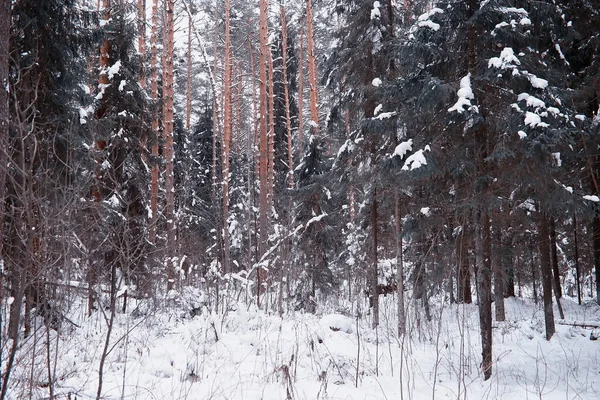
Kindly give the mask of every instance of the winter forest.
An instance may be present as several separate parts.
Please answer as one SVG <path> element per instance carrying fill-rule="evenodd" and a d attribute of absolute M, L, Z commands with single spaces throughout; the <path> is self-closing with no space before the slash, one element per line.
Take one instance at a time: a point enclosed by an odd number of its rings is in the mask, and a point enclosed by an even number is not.
<path fill-rule="evenodd" d="M 600 399 L 600 160 L 600 0 L 583 0 L 0 0 L 0 400 L 9 399 L 407 399 Z"/>

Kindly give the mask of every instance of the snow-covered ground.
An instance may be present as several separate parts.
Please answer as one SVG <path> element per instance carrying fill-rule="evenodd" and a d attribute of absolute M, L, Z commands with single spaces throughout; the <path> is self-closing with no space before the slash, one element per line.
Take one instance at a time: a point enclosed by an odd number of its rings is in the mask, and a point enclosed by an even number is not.
<path fill-rule="evenodd" d="M 118 313 L 110 340 L 102 392 L 103 399 L 393 399 L 600 399 L 600 341 L 590 341 L 591 329 L 557 324 L 557 332 L 550 342 L 545 340 L 543 314 L 540 307 L 527 300 L 512 298 L 506 301 L 507 322 L 495 323 L 493 349 L 494 359 L 492 379 L 484 381 L 479 369 L 481 354 L 477 305 L 433 305 L 430 323 L 412 305 L 409 310 L 409 333 L 400 342 L 395 334 L 395 297 L 383 297 L 381 325 L 376 332 L 370 328 L 367 314 L 358 320 L 332 311 L 324 315 L 296 313 L 281 318 L 242 304 L 231 305 L 226 314 L 210 312 L 204 307 L 201 314 L 192 317 L 181 301 L 170 305 L 169 312 L 151 311 L 150 304 L 132 302 L 128 314 Z M 59 398 L 83 399 L 96 398 L 99 364 L 106 337 L 106 319 L 100 311 L 88 319 L 80 307 L 74 307 L 70 317 L 79 327 L 65 324 L 59 336 L 50 330 L 50 347 L 46 346 L 47 334 L 43 325 L 23 343 L 11 381 L 9 399 L 48 398 L 48 364 L 56 377 L 55 394 Z M 563 299 L 567 321 L 600 321 L 600 308 L 591 304 L 580 306 L 571 300 Z"/>

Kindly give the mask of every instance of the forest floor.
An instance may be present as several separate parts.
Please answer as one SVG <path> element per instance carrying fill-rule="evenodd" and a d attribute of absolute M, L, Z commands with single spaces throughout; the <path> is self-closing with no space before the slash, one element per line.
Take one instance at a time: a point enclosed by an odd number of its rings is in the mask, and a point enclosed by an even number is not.
<path fill-rule="evenodd" d="M 551 342 L 544 339 L 544 322 L 541 304 L 518 298 L 506 299 L 507 322 L 494 323 L 493 344 L 493 376 L 484 382 L 480 369 L 481 352 L 477 305 L 445 305 L 432 299 L 432 322 L 427 322 L 414 306 L 409 307 L 408 333 L 400 342 L 396 336 L 395 296 L 382 297 L 381 325 L 376 331 L 371 329 L 368 314 L 358 319 L 341 312 L 346 307 L 331 305 L 319 315 L 294 313 L 281 318 L 239 303 L 229 306 L 227 313 L 215 313 L 200 305 L 193 292 L 159 308 L 172 311 L 158 311 L 149 303 L 130 301 L 130 311 L 116 314 L 103 375 L 102 399 L 278 399 L 386 399 L 600 399 L 600 341 L 589 340 L 593 329 L 559 324 Z M 39 320 L 36 332 L 22 343 L 11 379 L 9 399 L 50 398 L 48 370 L 52 371 L 55 398 L 87 399 L 96 397 L 100 359 L 105 346 L 108 316 L 98 311 L 88 319 L 84 305 L 74 301 L 68 316 L 75 325 L 64 322 L 60 332 L 48 331 Z M 590 301 L 581 306 L 571 299 L 562 300 L 567 322 L 600 323 L 600 308 Z M 195 307 L 196 316 L 189 313 Z"/>

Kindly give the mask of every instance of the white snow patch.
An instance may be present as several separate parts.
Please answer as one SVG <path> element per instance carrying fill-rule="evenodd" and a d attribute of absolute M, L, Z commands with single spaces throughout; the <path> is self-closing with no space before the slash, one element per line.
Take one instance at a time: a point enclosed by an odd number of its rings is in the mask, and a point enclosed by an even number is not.
<path fill-rule="evenodd" d="M 500 69 L 505 69 L 514 68 L 518 65 L 520 65 L 520 61 L 514 54 L 514 50 L 509 47 L 505 47 L 501 52 L 499 57 L 492 57 L 488 62 L 488 68 L 494 67 Z"/>
<path fill-rule="evenodd" d="M 402 160 L 408 151 L 412 151 L 412 146 L 413 142 L 412 139 L 408 139 L 410 140 L 401 143 L 397 145 L 394 151 L 394 156 L 399 156 Z"/>
<path fill-rule="evenodd" d="M 585 195 L 584 194 L 583 199 L 588 200 L 594 202 L 600 202 L 600 198 L 598 196 L 594 195 Z"/>
<path fill-rule="evenodd" d="M 426 216 L 430 216 L 431 214 L 430 207 L 424 207 L 420 209 L 420 213 Z"/>
<path fill-rule="evenodd" d="M 524 131 L 520 130 L 516 133 L 518 133 L 520 139 L 523 139 L 527 137 L 527 135 Z"/>
<path fill-rule="evenodd" d="M 121 66 L 121 62 L 122 61 L 118 60 L 108 69 L 107 75 L 108 73 L 108 79 L 111 80 L 113 79 L 114 75 L 118 74 L 120 70 Z"/>
<path fill-rule="evenodd" d="M 546 127 L 550 126 L 547 123 L 541 122 L 541 117 L 537 114 L 530 112 L 526 112 L 526 117 L 525 115 L 524 121 L 525 125 L 528 125 L 532 127 L 536 127 L 537 126 L 542 127 Z"/>
<path fill-rule="evenodd" d="M 473 109 L 470 99 L 474 99 L 474 95 L 472 90 L 470 77 L 472 76 L 469 72 L 466 76 L 461 79 L 460 84 L 460 88 L 457 93 L 458 99 L 456 103 L 452 107 L 448 109 L 448 113 L 449 112 L 457 111 L 455 112 L 461 113 L 465 111 L 464 107 L 469 107 L 468 109 L 469 111 Z"/>
<path fill-rule="evenodd" d="M 374 111 L 374 115 L 378 115 L 381 111 L 383 107 L 383 105 L 382 104 L 378 104 L 375 109 Z"/>
<path fill-rule="evenodd" d="M 534 88 L 538 88 L 543 89 L 547 88 L 548 84 L 548 81 L 544 79 L 538 77 L 532 74 L 529 74 L 528 77 L 531 84 Z"/>
<path fill-rule="evenodd" d="M 382 113 L 372 119 L 380 120 L 387 119 L 394 117 L 396 114 L 396 112 L 384 112 L 386 113 Z"/>
<path fill-rule="evenodd" d="M 376 87 L 377 87 L 381 86 L 382 82 L 383 81 L 379 78 L 374 78 L 372 82 L 372 85 Z"/>
<path fill-rule="evenodd" d="M 429 20 L 424 20 L 426 21 L 419 21 L 418 24 L 419 27 L 424 27 L 434 30 L 432 31 L 437 31 L 440 29 L 440 25 L 434 22 Z"/>
<path fill-rule="evenodd" d="M 372 7 L 370 18 L 371 20 L 378 19 L 381 17 L 380 7 L 380 3 L 379 1 L 375 1 L 373 4 L 373 9 Z"/>
<path fill-rule="evenodd" d="M 406 159 L 404 166 L 403 165 L 402 170 L 414 170 L 419 168 L 424 165 L 427 165 L 427 162 L 423 152 L 431 150 L 428 144 L 425 148 L 417 151 Z"/>

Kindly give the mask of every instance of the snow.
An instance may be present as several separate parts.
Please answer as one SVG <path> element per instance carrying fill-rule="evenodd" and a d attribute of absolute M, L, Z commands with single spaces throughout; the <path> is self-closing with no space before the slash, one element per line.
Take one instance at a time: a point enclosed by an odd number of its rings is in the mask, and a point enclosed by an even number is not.
<path fill-rule="evenodd" d="M 544 108 L 545 110 L 546 106 L 545 103 L 541 100 L 535 97 L 530 95 L 527 93 L 522 93 L 518 95 L 518 101 L 520 101 L 525 100 L 527 104 L 529 107 L 538 108 Z"/>
<path fill-rule="evenodd" d="M 531 25 L 532 23 L 530 19 L 528 18 L 523 18 L 519 21 L 520 25 Z"/>
<path fill-rule="evenodd" d="M 499 10 L 504 13 L 514 13 L 524 15 L 528 15 L 528 13 L 524 8 L 508 7 L 500 7 Z"/>
<path fill-rule="evenodd" d="M 548 81 L 544 79 L 538 77 L 532 74 L 529 74 L 528 77 L 531 84 L 534 88 L 538 88 L 543 89 L 547 88 L 548 84 Z"/>
<path fill-rule="evenodd" d="M 378 104 L 375 109 L 374 111 L 374 115 L 378 115 L 381 111 L 383 107 L 383 105 L 382 104 Z"/>
<path fill-rule="evenodd" d="M 423 14 L 418 17 L 418 21 L 422 22 L 428 20 L 428 19 L 436 14 L 441 14 L 445 12 L 442 9 L 435 7 L 429 11 Z"/>
<path fill-rule="evenodd" d="M 514 50 L 509 47 L 505 47 L 501 52 L 499 57 L 492 57 L 488 62 L 488 68 L 494 67 L 500 69 L 507 69 L 516 68 L 517 65 L 520 65 L 520 61 L 514 54 Z"/>
<path fill-rule="evenodd" d="M 121 62 L 122 61 L 118 60 L 108 69 L 107 75 L 108 73 L 108 79 L 111 80 L 113 79 L 114 75 L 118 74 L 120 70 L 121 66 Z"/>
<path fill-rule="evenodd" d="M 585 195 L 584 194 L 583 199 L 588 200 L 594 202 L 600 202 L 600 198 L 598 196 L 594 195 Z"/>
<path fill-rule="evenodd" d="M 429 145 L 424 148 L 417 151 L 406 159 L 404 166 L 403 165 L 402 170 L 414 170 L 419 168 L 424 165 L 428 165 L 426 159 L 423 152 L 431 150 L 430 149 Z"/>
<path fill-rule="evenodd" d="M 394 156 L 399 156 L 402 160 L 408 151 L 412 151 L 412 146 L 413 142 L 412 139 L 408 139 L 410 140 L 401 143 L 397 145 L 394 151 Z"/>
<path fill-rule="evenodd" d="M 581 121 L 585 121 L 586 117 L 584 116 L 586 115 L 579 114 L 575 115 L 575 118 Z"/>
<path fill-rule="evenodd" d="M 373 4 L 373 7 L 371 11 L 371 15 L 370 18 L 371 20 L 378 19 L 381 17 L 380 7 L 380 3 L 379 1 L 375 1 Z"/>
<path fill-rule="evenodd" d="M 520 139 L 523 139 L 527 137 L 527 135 L 524 131 L 520 130 L 516 133 L 518 133 Z"/>
<path fill-rule="evenodd" d="M 471 104 L 470 100 L 474 99 L 474 95 L 471 87 L 471 83 L 470 79 L 471 75 L 469 72 L 466 76 L 461 79 L 460 84 L 460 88 L 457 93 L 458 99 L 454 105 L 448 109 L 448 112 L 455 112 L 461 113 L 465 111 L 464 107 L 469 107 L 468 110 L 474 109 Z"/>
<path fill-rule="evenodd" d="M 429 20 L 424 20 L 426 21 L 419 21 L 418 24 L 419 27 L 424 27 L 434 30 L 432 31 L 437 31 L 440 29 L 440 25 L 434 22 Z"/>
<path fill-rule="evenodd" d="M 122 92 L 127 82 L 125 81 L 127 80 L 121 80 L 121 81 L 118 88 L 119 92 Z"/>
<path fill-rule="evenodd" d="M 382 82 L 383 81 L 379 78 L 374 78 L 372 82 L 372 85 L 376 87 L 377 87 L 381 86 Z"/>
<path fill-rule="evenodd" d="M 420 213 L 425 216 L 430 216 L 431 214 L 431 212 L 430 207 L 424 207 L 420 209 Z"/>
<path fill-rule="evenodd" d="M 537 126 L 542 127 L 546 127 L 550 126 L 547 123 L 541 122 L 541 117 L 538 115 L 534 113 L 527 111 L 524 120 L 525 125 L 528 125 L 532 127 L 536 127 Z"/>
<path fill-rule="evenodd" d="M 596 399 L 600 379 L 597 361 L 600 356 L 599 342 L 588 339 L 593 329 L 576 326 L 582 322 L 596 324 L 600 319 L 599 307 L 590 303 L 580 306 L 565 294 L 561 300 L 567 320 L 557 320 L 556 333 L 550 341 L 545 340 L 542 306 L 529 298 L 509 298 L 505 300 L 506 321 L 493 323 L 493 379 L 484 382 L 480 370 L 481 346 L 479 338 L 479 319 L 476 304 L 450 305 L 440 296 L 429 297 L 433 319 L 429 323 L 411 301 L 407 322 L 410 335 L 397 339 L 395 322 L 396 295 L 381 296 L 381 324 L 376 333 L 370 326 L 366 296 L 354 301 L 363 317 L 356 319 L 356 312 L 323 311 L 322 316 L 296 312 L 288 312 L 281 318 L 243 303 L 230 302 L 225 313 L 217 313 L 209 307 L 203 292 L 196 288 L 172 293 L 169 297 L 172 306 L 165 310 L 153 309 L 151 300 L 130 300 L 129 312 L 116 314 L 103 376 L 103 399 L 278 400 L 287 398 L 300 399 L 411 399 L 415 400 L 467 398 L 472 399 Z M 85 314 L 85 302 L 81 302 L 66 315 L 80 327 L 65 323 L 59 334 L 49 331 L 51 361 L 56 359 L 55 397 L 97 398 L 98 368 L 107 331 L 105 319 L 99 311 L 88 318 Z M 7 399 L 29 398 L 30 388 L 34 399 L 48 398 L 48 387 L 28 382 L 32 376 L 37 384 L 47 378 L 45 329 L 40 321 L 36 339 L 23 342 L 18 353 Z M 40 356 L 32 364 L 31 351 L 39 349 Z M 340 307 L 353 307 L 340 297 Z"/>
<path fill-rule="evenodd" d="M 396 112 L 384 112 L 386 113 L 382 113 L 373 118 L 374 119 L 379 120 L 388 119 L 394 117 L 396 114 Z"/>
<path fill-rule="evenodd" d="M 561 153 L 559 152 L 553 152 L 552 155 L 554 157 L 555 161 L 557 167 L 561 167 L 562 166 Z"/>

